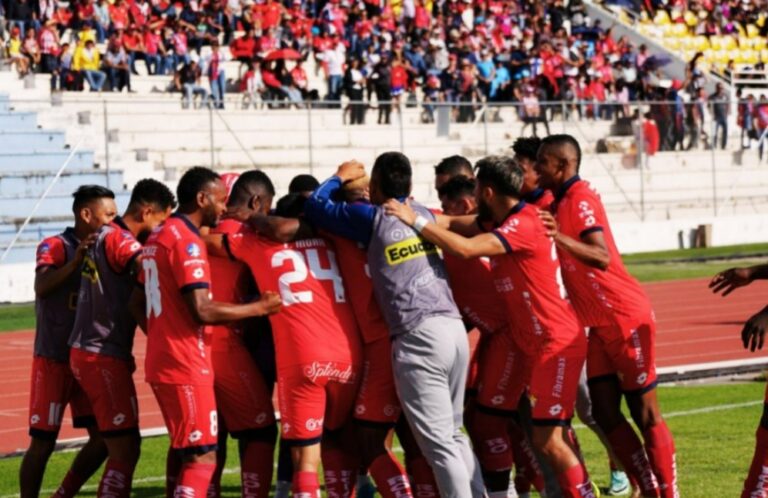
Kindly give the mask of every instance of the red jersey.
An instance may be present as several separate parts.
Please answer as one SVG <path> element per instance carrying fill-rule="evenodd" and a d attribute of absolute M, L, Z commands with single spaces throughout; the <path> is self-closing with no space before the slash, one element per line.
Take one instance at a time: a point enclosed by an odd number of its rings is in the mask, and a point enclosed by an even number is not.
<path fill-rule="evenodd" d="M 443 257 L 446 270 L 447 270 L 454 300 L 465 321 L 470 323 L 484 333 L 494 333 L 506 327 L 508 323 L 508 316 L 504 301 L 496 290 L 494 281 L 489 262 L 482 258 L 463 259 L 444 253 Z"/>
<path fill-rule="evenodd" d="M 542 210 L 550 210 L 555 196 L 548 190 L 538 188 L 527 194 L 524 198 L 526 203 Z"/>
<path fill-rule="evenodd" d="M 250 300 L 250 295 L 256 289 L 247 266 L 240 262 L 225 258 L 212 256 L 210 260 L 211 274 L 211 290 L 214 301 L 230 303 L 243 303 Z M 230 343 L 229 339 L 241 336 L 243 331 L 240 323 L 236 322 L 224 325 L 215 325 L 211 326 L 213 336 L 212 341 L 212 351 L 228 351 Z M 244 229 L 242 223 L 231 219 L 221 221 L 217 227 L 211 230 L 211 234 L 228 234 L 237 233 Z"/>
<path fill-rule="evenodd" d="M 211 273 L 205 243 L 201 240 L 198 229 L 183 215 L 175 214 L 151 234 L 144 248 L 142 261 L 147 307 L 148 326 L 145 370 L 147 382 L 171 384 L 213 385 L 213 375 L 211 360 L 211 328 L 198 323 L 192 318 L 182 294 L 198 289 L 209 289 Z"/>
<path fill-rule="evenodd" d="M 515 342 L 522 351 L 535 357 L 558 353 L 576 341 L 580 334 L 584 334 L 562 284 L 561 271 L 554 242 L 547 234 L 535 208 L 521 201 L 511 212 L 501 226 L 493 231 L 507 250 L 506 254 L 492 257 L 491 264 L 497 292 L 505 299 L 510 317 L 510 324 Z"/>
<path fill-rule="evenodd" d="M 270 317 L 273 329 L 278 368 L 311 364 L 317 361 L 335 361 L 349 364 L 358 362 L 360 351 L 358 331 L 353 312 L 349 304 L 332 247 L 326 240 L 319 238 L 307 239 L 284 244 L 270 241 L 252 232 L 242 232 L 226 236 L 226 246 L 232 258 L 245 262 L 250 269 L 260 290 L 279 292 L 284 306 L 280 312 Z"/>
<path fill-rule="evenodd" d="M 338 261 L 350 304 L 354 313 L 361 335 L 363 342 L 367 344 L 389 337 L 388 328 L 374 294 L 373 286 L 370 275 L 366 250 L 352 240 L 330 234 L 326 234 L 332 241 L 338 255 Z"/>
<path fill-rule="evenodd" d="M 639 284 L 628 272 L 624 266 L 611 232 L 606 213 L 599 196 L 586 181 L 574 176 L 563 185 L 552 208 L 561 232 L 574 239 L 578 240 L 592 232 L 602 231 L 610 257 L 610 263 L 608 269 L 604 271 L 585 265 L 565 251 L 559 251 L 562 262 L 564 282 L 580 320 L 585 327 L 591 327 L 613 325 L 623 318 L 633 318 L 647 317 L 651 312 L 650 302 Z"/>

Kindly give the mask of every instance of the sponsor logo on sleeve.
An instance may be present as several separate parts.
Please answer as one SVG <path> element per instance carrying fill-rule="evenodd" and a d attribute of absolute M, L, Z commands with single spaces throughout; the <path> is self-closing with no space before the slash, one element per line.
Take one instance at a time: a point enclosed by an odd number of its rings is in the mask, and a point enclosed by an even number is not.
<path fill-rule="evenodd" d="M 200 247 L 195 243 L 190 243 L 187 247 L 186 249 L 187 253 L 190 257 L 196 258 L 200 256 L 201 252 Z"/>

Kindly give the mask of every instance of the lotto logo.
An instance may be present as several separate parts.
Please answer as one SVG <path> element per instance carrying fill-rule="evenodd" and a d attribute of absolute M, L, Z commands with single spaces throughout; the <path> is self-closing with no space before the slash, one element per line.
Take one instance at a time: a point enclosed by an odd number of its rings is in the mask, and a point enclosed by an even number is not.
<path fill-rule="evenodd" d="M 362 415 L 365 413 L 366 409 L 364 405 L 357 405 L 355 408 L 355 413 L 358 415 Z"/>
<path fill-rule="evenodd" d="M 491 399 L 491 403 L 494 405 L 498 405 L 502 404 L 505 400 L 505 397 L 502 395 L 496 395 Z"/>
<path fill-rule="evenodd" d="M 40 420 L 40 416 L 36 414 L 33 414 L 30 419 L 31 424 L 37 424 Z"/>
<path fill-rule="evenodd" d="M 202 268 L 198 268 L 193 271 L 193 277 L 197 279 L 199 279 L 203 277 L 204 275 L 204 271 Z"/>
<path fill-rule="evenodd" d="M 639 375 L 638 374 L 637 381 L 636 379 L 637 384 L 642 385 L 647 381 L 648 375 L 648 374 L 644 372 Z"/>
<path fill-rule="evenodd" d="M 261 424 L 265 422 L 267 418 L 267 414 L 263 412 L 257 416 L 255 420 L 257 424 Z"/>
<path fill-rule="evenodd" d="M 394 416 L 397 411 L 397 407 L 390 405 L 386 405 L 383 410 L 384 414 L 385 415 L 389 417 L 390 416 Z"/>
<path fill-rule="evenodd" d="M 197 442 L 201 439 L 203 435 L 201 431 L 200 430 L 196 430 L 192 432 L 191 432 L 188 437 L 189 442 L 193 443 Z"/>
<path fill-rule="evenodd" d="M 559 404 L 557 404 L 552 406 L 549 410 L 550 415 L 555 416 L 559 415 L 562 411 L 562 406 Z"/>
<path fill-rule="evenodd" d="M 312 431 L 320 430 L 322 428 L 323 424 L 323 419 L 315 419 L 311 418 L 306 421 L 305 426 L 307 430 Z"/>
<path fill-rule="evenodd" d="M 291 427 L 289 423 L 285 422 L 286 423 L 282 423 L 282 430 L 283 434 L 288 434 L 290 430 Z"/>
<path fill-rule="evenodd" d="M 117 426 L 121 425 L 125 420 L 125 415 L 121 413 L 118 413 L 113 419 L 113 424 Z"/>

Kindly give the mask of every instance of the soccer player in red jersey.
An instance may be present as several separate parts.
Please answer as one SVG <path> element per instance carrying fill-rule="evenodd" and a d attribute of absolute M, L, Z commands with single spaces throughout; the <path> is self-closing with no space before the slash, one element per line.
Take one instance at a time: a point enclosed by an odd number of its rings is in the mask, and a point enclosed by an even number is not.
<path fill-rule="evenodd" d="M 556 472 L 563 495 L 567 498 L 586 498 L 595 496 L 586 470 L 576 450 L 571 447 L 567 432 L 573 414 L 579 375 L 586 355 L 586 338 L 561 284 L 560 269 L 555 247 L 539 217 L 536 209 L 521 201 L 522 172 L 510 157 L 492 156 L 478 162 L 476 167 L 478 216 L 457 218 L 438 217 L 434 224 L 416 215 L 409 206 L 390 199 L 385 206 L 386 210 L 415 228 L 426 239 L 450 253 L 462 258 L 489 257 L 495 285 L 505 302 L 513 339 L 522 352 L 524 376 L 511 379 L 515 384 L 509 397 L 515 405 L 527 385 L 532 408 L 533 429 L 532 442 Z M 468 238 L 448 230 L 449 227 L 466 233 L 473 227 L 479 230 L 478 219 L 495 222 L 497 229 Z"/>
<path fill-rule="evenodd" d="M 146 379 L 152 386 L 171 438 L 171 451 L 181 455 L 183 462 L 176 478 L 166 484 L 173 484 L 174 490 L 166 489 L 167 496 L 204 497 L 215 469 L 218 425 L 211 356 L 211 329 L 206 325 L 234 322 L 247 318 L 277 312 L 280 307 L 279 295 L 264 292 L 260 300 L 241 304 L 231 304 L 213 301 L 210 296 L 210 269 L 206 248 L 199 232 L 201 227 L 215 227 L 226 209 L 227 191 L 218 174 L 206 168 L 195 167 L 189 170 L 182 176 L 177 189 L 179 208 L 162 226 L 151 234 L 143 250 L 144 296 L 137 290 L 132 302 L 145 301 L 147 332 Z"/>
<path fill-rule="evenodd" d="M 213 326 L 211 351 L 214 374 L 214 390 L 221 423 L 238 442 L 240 458 L 242 494 L 243 498 L 264 498 L 268 496 L 272 482 L 274 452 L 277 430 L 272 401 L 272 386 L 268 386 L 245 344 L 244 334 L 259 333 L 246 321 Z M 245 303 L 254 292 L 255 284 L 247 266 L 226 257 L 212 256 L 210 260 L 211 270 L 211 289 L 214 300 L 233 303 Z M 227 204 L 228 209 L 244 210 L 247 215 L 258 213 L 266 214 L 271 207 L 275 192 L 271 180 L 262 171 L 252 170 L 241 174 L 230 186 L 230 192 Z M 216 234 L 231 234 L 240 232 L 244 226 L 234 219 L 225 219 L 209 233 Z"/>
<path fill-rule="evenodd" d="M 109 457 L 97 492 L 97 496 L 129 497 L 131 492 L 132 475 L 139 458 L 141 441 L 138 425 L 138 406 L 132 374 L 135 368 L 132 352 L 136 324 L 127 305 L 135 285 L 140 266 L 141 243 L 151 231 L 167 218 L 175 202 L 172 194 L 164 184 L 152 179 L 144 179 L 135 184 L 126 213 L 100 229 L 93 245 L 86 254 L 82 268 L 76 319 L 69 339 L 71 369 L 91 404 L 99 430 L 108 450 Z"/>
<path fill-rule="evenodd" d="M 540 212 L 554 237 L 562 263 L 564 281 L 570 298 L 583 326 L 590 328 L 587 368 L 594 417 L 605 433 L 623 467 L 639 486 L 643 496 L 671 498 L 678 498 L 674 443 L 672 435 L 661 415 L 655 389 L 657 381 L 655 365 L 655 320 L 649 299 L 638 283 L 627 271 L 623 264 L 611 232 L 606 213 L 599 196 L 578 174 L 581 158 L 580 145 L 570 135 L 553 135 L 544 139 L 538 153 L 536 169 L 539 174 L 541 186 L 554 191 L 553 216 L 545 212 Z M 644 448 L 635 432 L 621 413 L 619 405 L 623 394 L 626 400 L 632 417 L 641 431 L 645 444 Z"/>
<path fill-rule="evenodd" d="M 249 230 L 220 237 L 209 236 L 207 240 L 212 251 L 225 254 L 248 265 L 260 289 L 280 291 L 284 306 L 280 314 L 271 317 L 275 341 L 282 437 L 290 443 L 294 466 L 293 496 L 314 497 L 319 492 L 318 468 L 322 458 L 327 493 L 331 496 L 347 496 L 353 491 L 358 465 L 350 453 L 342 431 L 350 419 L 359 383 L 361 355 L 357 325 L 342 282 L 334 249 L 328 241 L 319 237 L 305 238 L 288 243 L 274 242 Z M 300 215 L 305 199 L 301 194 L 290 194 L 278 201 L 276 213 L 283 217 L 295 218 Z"/>
<path fill-rule="evenodd" d="M 511 147 L 514 153 L 513 159 L 519 164 L 523 172 L 523 184 L 521 191 L 524 201 L 528 204 L 541 209 L 548 209 L 554 199 L 552 192 L 539 186 L 539 176 L 535 169 L 537 157 L 537 153 L 541 143 L 541 139 L 535 136 L 518 138 Z"/>
<path fill-rule="evenodd" d="M 30 445 L 23 458 L 19 472 L 20 494 L 22 498 L 38 497 L 46 465 L 54 449 L 65 407 L 70 404 L 74 426 L 87 428 L 90 438 L 80 451 L 55 495 L 59 497 L 74 497 L 80 488 L 101 465 L 107 455 L 106 448 L 98 432 L 91 408 L 80 386 L 74 379 L 69 366 L 69 347 L 67 343 L 75 319 L 77 299 L 80 283 L 80 269 L 87 251 L 95 241 L 95 233 L 116 216 L 116 209 L 113 192 L 101 186 L 85 185 L 74 192 L 73 210 L 75 221 L 74 226 L 57 235 L 44 239 L 37 248 L 35 285 L 36 329 L 30 393 L 29 425 Z"/>
<path fill-rule="evenodd" d="M 768 497 L 768 385 L 764 397 L 763 413 L 756 434 L 756 443 L 751 465 L 741 493 L 741 498 L 763 498 Z M 709 285 L 713 292 L 727 296 L 736 289 L 747 285 L 758 279 L 768 279 L 768 264 L 764 264 L 745 268 L 733 268 L 717 274 L 712 280 Z M 763 348 L 766 330 L 768 329 L 768 305 L 746 321 L 741 333 L 743 347 L 753 352 Z"/>
<path fill-rule="evenodd" d="M 478 364 L 477 389 L 472 417 L 464 417 L 483 471 L 484 481 L 490 498 L 496 496 L 505 497 L 509 487 L 512 464 L 517 463 L 516 487 L 519 493 L 528 492 L 532 482 L 540 492 L 544 487 L 544 480 L 526 435 L 520 424 L 520 418 L 517 410 L 518 400 L 507 399 L 514 378 L 522 376 L 522 353 L 512 339 L 508 324 L 509 318 L 502 296 L 497 292 L 489 261 L 479 258 L 464 259 L 446 252 L 443 257 L 455 301 L 466 323 L 481 331 L 476 360 Z M 448 216 L 465 216 L 477 213 L 475 197 L 476 180 L 460 175 L 442 184 L 439 191 L 443 213 Z"/>

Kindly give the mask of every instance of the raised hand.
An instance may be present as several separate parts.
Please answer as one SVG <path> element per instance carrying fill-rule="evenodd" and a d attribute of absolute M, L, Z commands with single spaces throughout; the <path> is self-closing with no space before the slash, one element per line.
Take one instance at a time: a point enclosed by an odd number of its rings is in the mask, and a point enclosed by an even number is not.
<path fill-rule="evenodd" d="M 732 268 L 716 274 L 709 283 L 709 287 L 713 293 L 722 293 L 723 296 L 726 296 L 738 288 L 750 284 L 753 280 L 753 268 Z"/>
<path fill-rule="evenodd" d="M 341 179 L 343 183 L 351 182 L 366 176 L 366 173 L 363 164 L 356 160 L 352 160 L 343 163 L 338 167 L 336 175 Z"/>

